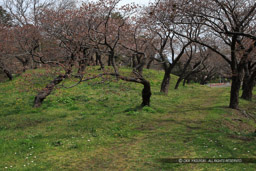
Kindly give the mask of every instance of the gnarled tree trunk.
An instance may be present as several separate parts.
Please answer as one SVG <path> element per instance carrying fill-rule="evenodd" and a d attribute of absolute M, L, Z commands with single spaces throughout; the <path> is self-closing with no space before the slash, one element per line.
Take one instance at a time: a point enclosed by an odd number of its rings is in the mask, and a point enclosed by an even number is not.
<path fill-rule="evenodd" d="M 160 92 L 167 94 L 168 94 L 169 86 L 170 84 L 170 80 L 171 78 L 169 70 L 165 70 L 164 78 L 163 79 L 161 84 L 161 88 Z"/>
<path fill-rule="evenodd" d="M 48 84 L 47 85 L 43 90 L 38 93 L 34 100 L 34 107 L 40 107 L 42 104 L 44 100 L 47 96 L 51 94 L 51 93 L 55 87 L 57 85 L 63 81 L 67 76 L 68 75 L 60 75 L 53 80 L 53 81 Z"/>
<path fill-rule="evenodd" d="M 38 93 L 34 100 L 34 107 L 40 107 L 42 104 L 44 100 L 47 96 L 51 94 L 51 93 L 54 89 L 56 86 L 57 85 L 63 81 L 64 79 L 69 78 L 67 77 L 71 74 L 73 65 L 74 65 L 74 61 L 75 57 L 74 54 L 71 54 L 71 58 L 68 63 L 68 68 L 66 70 L 64 75 L 62 74 L 61 74 L 48 84 L 47 84 L 45 88 Z"/>
<path fill-rule="evenodd" d="M 144 87 L 142 91 L 142 101 L 141 105 L 142 107 L 146 106 L 150 106 L 150 100 L 152 93 L 151 94 L 151 89 L 150 82 L 145 79 L 141 76 L 134 78 L 123 76 L 120 75 L 115 73 L 110 73 L 112 74 L 108 74 L 110 75 L 118 77 L 120 79 L 125 81 L 138 83 L 142 84 Z"/>
<path fill-rule="evenodd" d="M 142 83 L 144 86 L 143 90 L 142 91 L 142 102 L 141 106 L 143 107 L 146 106 L 150 106 L 150 99 L 152 92 L 151 94 L 151 89 L 149 81 L 144 80 Z"/>
<path fill-rule="evenodd" d="M 183 79 L 184 78 L 180 76 L 176 83 L 175 88 L 175 89 L 179 89 L 178 88 L 180 84 Z"/>

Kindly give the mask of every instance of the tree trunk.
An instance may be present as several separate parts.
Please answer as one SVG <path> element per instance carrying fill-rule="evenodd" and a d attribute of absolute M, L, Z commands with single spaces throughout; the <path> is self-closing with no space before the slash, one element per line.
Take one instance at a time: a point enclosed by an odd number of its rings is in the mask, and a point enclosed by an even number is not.
<path fill-rule="evenodd" d="M 183 86 L 187 85 L 186 84 L 186 79 L 184 79 L 183 82 Z"/>
<path fill-rule="evenodd" d="M 249 71 L 248 70 L 247 72 L 245 68 L 245 73 L 243 80 L 242 89 L 243 91 L 247 85 L 245 84 L 249 84 L 248 83 L 250 79 Z"/>
<path fill-rule="evenodd" d="M 134 68 L 137 64 L 136 65 L 135 55 L 132 55 L 132 67 Z"/>
<path fill-rule="evenodd" d="M 17 59 L 22 63 L 23 69 L 22 71 L 25 72 L 27 69 L 27 67 L 29 63 L 29 59 L 25 58 L 16 57 L 16 59 Z"/>
<path fill-rule="evenodd" d="M 190 76 L 191 78 L 191 75 L 195 74 L 195 72 L 191 72 L 189 73 L 184 77 L 183 86 L 185 86 L 187 82 L 187 84 L 189 84 L 191 80 Z"/>
<path fill-rule="evenodd" d="M 94 60 L 94 56 L 92 55 L 90 55 L 90 60 L 91 66 L 96 66 L 96 60 Z"/>
<path fill-rule="evenodd" d="M 241 84 L 242 77 L 241 72 L 242 74 L 241 67 L 243 65 L 239 65 L 237 60 L 235 51 L 236 49 L 237 36 L 235 35 L 232 36 L 231 51 L 231 62 L 230 64 L 232 72 L 232 82 L 230 96 L 230 101 L 229 108 L 236 109 L 238 109 L 239 101 L 239 92 Z M 241 79 L 240 77 L 241 75 Z"/>
<path fill-rule="evenodd" d="M 142 77 L 138 78 L 134 78 L 123 76 L 120 75 L 115 73 L 111 73 L 110 75 L 115 76 L 124 81 L 133 82 L 143 84 L 144 87 L 142 91 L 142 102 L 141 106 L 143 107 L 146 106 L 150 106 L 150 99 L 152 92 L 151 94 L 151 89 L 150 82 L 146 80 Z"/>
<path fill-rule="evenodd" d="M 111 66 L 111 54 L 109 54 L 108 59 L 108 66 Z"/>
<path fill-rule="evenodd" d="M 184 78 L 180 77 L 179 78 L 176 83 L 175 88 L 175 89 L 179 89 L 178 88 L 180 84 L 183 79 Z"/>
<path fill-rule="evenodd" d="M 85 70 L 87 62 L 87 59 L 82 59 L 84 60 L 80 60 L 79 63 L 79 68 L 77 73 L 79 76 L 82 75 Z"/>
<path fill-rule="evenodd" d="M 252 75 L 245 79 L 244 78 L 243 87 L 243 92 L 241 98 L 243 98 L 243 99 L 251 101 L 252 100 L 253 92 L 252 94 L 253 90 L 255 84 L 256 72 L 255 70 Z"/>
<path fill-rule="evenodd" d="M 135 69 L 139 72 L 138 73 L 142 75 L 143 71 L 143 68 L 145 64 L 144 63 L 140 63 Z"/>
<path fill-rule="evenodd" d="M 9 71 L 5 69 L 3 69 L 4 74 L 5 73 L 9 80 L 12 80 L 13 78 L 13 77 L 10 71 Z"/>
<path fill-rule="evenodd" d="M 186 77 L 186 72 L 189 65 L 192 59 L 193 55 L 192 56 L 193 52 L 191 47 L 191 52 L 189 58 L 185 64 L 181 74 L 180 73 L 179 78 L 176 83 L 175 88 L 175 89 L 179 89 L 178 88 L 180 84 L 180 83 L 183 79 L 184 77 L 184 81 L 185 81 L 188 75 L 189 75 L 188 73 Z M 194 72 L 193 70 L 201 64 L 201 62 L 196 64 L 193 66 L 192 74 Z M 183 86 L 186 84 L 184 82 Z"/>
<path fill-rule="evenodd" d="M 136 60 L 137 60 L 137 64 L 140 64 L 141 62 L 141 55 L 137 54 L 135 54 Z"/>
<path fill-rule="evenodd" d="M 118 69 L 116 65 L 115 58 L 114 51 L 110 51 L 109 54 L 110 52 L 109 56 L 111 64 L 116 74 L 118 74 Z"/>
<path fill-rule="evenodd" d="M 48 84 L 47 85 L 43 90 L 41 90 L 35 98 L 34 101 L 34 107 L 40 107 L 42 104 L 44 100 L 47 96 L 51 94 L 51 93 L 57 84 L 58 85 L 60 83 L 71 74 L 73 65 L 74 65 L 74 54 L 71 54 L 71 58 L 69 62 L 69 66 L 67 67 L 69 67 L 66 71 L 64 75 L 60 75 L 57 77 L 52 81 Z"/>
<path fill-rule="evenodd" d="M 161 84 L 161 88 L 160 92 L 167 94 L 168 94 L 169 86 L 170 84 L 170 80 L 171 78 L 169 70 L 165 70 L 164 78 L 163 79 Z"/>
<path fill-rule="evenodd" d="M 152 62 L 153 64 L 154 59 L 150 59 L 148 63 L 146 68 L 149 69 L 150 69 Z"/>
<path fill-rule="evenodd" d="M 137 66 L 134 67 L 134 71 L 135 70 L 141 75 L 142 75 L 144 66 L 146 65 L 146 60 L 147 60 L 145 55 L 143 53 L 139 59 L 138 58 L 138 62 Z"/>
<path fill-rule="evenodd" d="M 142 102 L 141 106 L 143 107 L 146 106 L 150 106 L 150 99 L 152 92 L 151 94 L 151 90 L 150 83 L 149 82 L 145 80 L 143 83 L 144 87 L 142 91 Z"/>
<path fill-rule="evenodd" d="M 51 93 L 55 87 L 57 85 L 63 81 L 67 76 L 68 75 L 60 75 L 57 77 L 51 82 L 40 92 L 38 94 L 35 98 L 34 101 L 34 107 L 40 107 L 42 104 L 44 100 L 47 96 L 51 94 Z"/>
<path fill-rule="evenodd" d="M 96 64 L 97 66 L 99 62 L 101 68 L 98 70 L 104 70 L 104 65 L 101 59 L 101 55 L 97 52 L 96 53 Z"/>
<path fill-rule="evenodd" d="M 243 98 L 243 99 L 251 101 L 252 99 L 253 92 L 252 94 L 253 89 L 254 85 L 253 87 L 254 83 L 253 82 L 249 82 L 245 84 L 244 87 L 243 92 L 241 98 Z"/>
<path fill-rule="evenodd" d="M 4 73 L 5 73 L 9 80 L 12 80 L 13 78 L 13 77 L 11 73 L 8 69 L 6 69 L 4 65 L 0 60 L 0 70 L 1 68 Z"/>
<path fill-rule="evenodd" d="M 241 84 L 241 78 L 240 74 L 238 75 L 236 75 L 232 76 L 231 94 L 230 98 L 230 102 L 229 107 L 233 109 L 238 109 L 239 101 L 239 92 Z"/>
<path fill-rule="evenodd" d="M 201 85 L 205 85 L 206 83 L 206 79 L 202 78 L 200 82 Z"/>

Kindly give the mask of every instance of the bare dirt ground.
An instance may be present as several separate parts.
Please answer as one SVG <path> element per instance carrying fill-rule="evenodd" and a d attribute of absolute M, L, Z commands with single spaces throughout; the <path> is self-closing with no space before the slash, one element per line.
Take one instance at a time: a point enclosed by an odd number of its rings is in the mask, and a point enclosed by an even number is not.
<path fill-rule="evenodd" d="M 216 88 L 225 87 L 230 87 L 231 85 L 231 83 L 209 83 L 211 84 L 207 84 L 207 86 Z"/>

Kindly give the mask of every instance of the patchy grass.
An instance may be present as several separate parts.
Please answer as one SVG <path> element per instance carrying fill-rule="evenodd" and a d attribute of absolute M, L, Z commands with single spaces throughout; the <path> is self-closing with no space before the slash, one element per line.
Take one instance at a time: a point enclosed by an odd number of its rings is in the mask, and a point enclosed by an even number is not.
<path fill-rule="evenodd" d="M 152 101 L 150 107 L 140 108 L 142 85 L 132 83 L 111 81 L 98 84 L 101 80 L 95 80 L 81 84 L 71 89 L 60 88 L 56 90 L 46 100 L 42 107 L 37 109 L 31 107 L 36 91 L 44 86 L 49 80 L 48 76 L 42 71 L 35 71 L 31 70 L 10 82 L 0 83 L 0 170 L 49 170 L 256 170 L 256 164 L 188 164 L 170 163 L 168 159 L 175 158 L 255 158 L 256 152 L 254 132 L 256 125 L 253 120 L 242 112 L 243 110 L 255 117 L 256 113 L 255 96 L 253 102 L 241 101 L 241 111 L 239 111 L 228 109 L 229 88 L 220 88 L 216 89 L 194 84 L 174 90 L 176 77 L 172 76 L 170 91 L 168 95 L 159 94 L 160 85 L 163 73 L 159 71 L 145 70 L 146 77 L 151 81 L 152 89 Z M 30 82 L 34 82 L 34 86 L 27 88 Z M 127 73 L 128 69 L 121 70 Z M 39 81 L 38 74 L 41 76 Z"/>

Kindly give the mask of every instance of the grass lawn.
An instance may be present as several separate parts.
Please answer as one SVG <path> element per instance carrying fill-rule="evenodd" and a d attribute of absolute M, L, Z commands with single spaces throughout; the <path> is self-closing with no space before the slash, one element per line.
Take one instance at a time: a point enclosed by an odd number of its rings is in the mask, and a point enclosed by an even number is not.
<path fill-rule="evenodd" d="M 170 163 L 168 159 L 175 158 L 256 158 L 256 137 L 253 133 L 256 127 L 255 122 L 239 111 L 228 109 L 230 88 L 214 88 L 193 84 L 173 90 L 176 79 L 173 75 L 168 96 L 159 92 L 163 71 L 145 70 L 145 76 L 151 81 L 152 91 L 151 106 L 140 109 L 142 85 L 120 81 L 118 84 L 114 81 L 98 84 L 99 79 L 83 83 L 71 89 L 60 88 L 54 91 L 45 101 L 42 107 L 36 109 L 31 107 L 38 88 L 44 87 L 50 79 L 41 72 L 35 71 L 29 71 L 12 81 L 0 83 L 0 170 L 121 170 L 216 170 L 235 170 L 239 171 L 246 170 L 256 170 L 256 163 L 229 164 L 188 164 Z M 240 99 L 241 110 L 256 116 L 256 96 L 251 103 Z M 33 86 L 27 86 L 33 81 Z"/>

